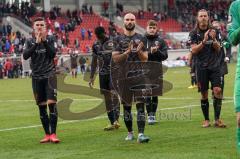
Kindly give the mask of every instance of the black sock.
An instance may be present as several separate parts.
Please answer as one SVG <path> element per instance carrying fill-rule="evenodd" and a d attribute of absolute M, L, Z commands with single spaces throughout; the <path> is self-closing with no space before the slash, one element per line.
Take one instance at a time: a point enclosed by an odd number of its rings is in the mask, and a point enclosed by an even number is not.
<path fill-rule="evenodd" d="M 114 117 L 115 121 L 118 121 L 119 120 L 120 112 L 120 107 L 116 106 L 118 107 L 114 108 L 113 113 L 114 111 Z"/>
<path fill-rule="evenodd" d="M 115 122 L 117 120 L 118 121 L 119 120 L 120 112 L 120 104 L 119 100 L 117 96 L 113 96 L 113 106 L 114 116 Z"/>
<path fill-rule="evenodd" d="M 49 125 L 49 118 L 47 112 L 47 105 L 38 105 L 39 108 L 40 118 L 43 128 L 45 132 L 45 134 L 50 134 Z"/>
<path fill-rule="evenodd" d="M 214 97 L 213 101 L 214 113 L 215 120 L 218 120 L 220 117 L 222 103 L 222 99 L 221 99 Z"/>
<path fill-rule="evenodd" d="M 144 103 L 138 103 L 136 104 L 137 112 L 137 121 L 138 129 L 138 133 L 144 133 L 145 125 L 145 116 Z"/>
<path fill-rule="evenodd" d="M 151 114 L 152 110 L 152 99 L 151 98 L 153 97 L 147 97 L 146 104 L 146 108 L 148 116 L 149 116 L 153 115 Z"/>
<path fill-rule="evenodd" d="M 58 118 L 57 106 L 56 103 L 52 103 L 47 106 L 49 106 L 49 110 L 50 116 L 49 114 L 50 118 L 50 122 L 51 134 L 56 133 L 56 130 Z"/>
<path fill-rule="evenodd" d="M 221 88 L 222 92 L 222 96 L 223 96 L 224 90 L 224 84 L 225 84 L 224 80 L 224 76 L 222 76 Z"/>
<path fill-rule="evenodd" d="M 112 126 L 115 121 L 114 116 L 114 111 L 112 110 L 108 112 L 107 111 L 108 118 L 111 124 Z"/>
<path fill-rule="evenodd" d="M 127 106 L 125 105 L 123 106 L 124 108 L 124 121 L 126 126 L 128 130 L 128 132 L 132 132 L 132 119 L 133 121 L 131 111 L 131 106 Z"/>
<path fill-rule="evenodd" d="M 201 100 L 201 107 L 205 120 L 209 120 L 209 103 L 208 99 L 204 99 L 206 100 Z"/>
<path fill-rule="evenodd" d="M 158 105 L 158 96 L 154 96 L 153 98 L 152 96 L 152 115 L 155 116 L 156 116 L 156 113 Z"/>
<path fill-rule="evenodd" d="M 115 115 L 113 109 L 114 111 L 114 106 L 113 101 L 110 94 L 106 92 L 104 92 L 105 104 L 107 112 L 108 118 L 112 126 L 115 121 Z"/>
<path fill-rule="evenodd" d="M 193 87 L 194 83 L 194 76 L 191 76 L 191 84 Z"/>
<path fill-rule="evenodd" d="M 196 85 L 197 85 L 197 82 L 195 74 L 193 77 L 192 75 L 193 80 L 193 84 Z"/>

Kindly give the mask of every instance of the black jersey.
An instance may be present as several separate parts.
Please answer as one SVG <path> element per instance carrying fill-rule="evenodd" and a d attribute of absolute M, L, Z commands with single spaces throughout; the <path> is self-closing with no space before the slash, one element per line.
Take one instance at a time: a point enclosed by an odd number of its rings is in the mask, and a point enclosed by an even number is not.
<path fill-rule="evenodd" d="M 222 76 L 227 75 L 225 74 L 229 74 L 228 73 L 227 61 L 226 63 L 225 59 L 227 56 L 230 60 L 230 56 L 231 52 L 230 54 L 228 49 L 227 51 L 227 48 L 224 47 L 224 43 L 226 39 L 226 41 L 228 40 L 226 36 L 224 40 L 224 38 L 225 37 L 221 36 L 221 42 L 222 40 L 221 47 L 221 53 L 219 57 L 221 71 L 220 71 Z"/>
<path fill-rule="evenodd" d="M 91 71 L 91 77 L 93 77 L 94 73 L 96 70 L 97 64 L 99 68 L 99 74 L 102 75 L 109 75 L 110 73 L 110 68 L 112 53 L 113 41 L 106 37 L 103 41 L 95 41 L 92 47 L 92 52 L 93 52 L 92 56 Z"/>
<path fill-rule="evenodd" d="M 133 49 L 131 53 L 129 55 L 127 61 L 142 61 L 139 58 L 137 53 L 136 52 L 137 47 L 141 41 L 144 44 L 143 51 L 146 51 L 146 38 L 145 38 L 140 34 L 136 33 L 132 36 L 128 36 L 123 34 L 124 35 L 120 35 L 115 38 L 115 44 L 116 46 L 115 51 L 120 51 L 118 52 L 123 53 L 128 49 L 129 45 L 129 44 L 132 40 L 133 44 Z"/>
<path fill-rule="evenodd" d="M 220 62 L 219 59 L 220 53 L 217 52 L 213 47 L 213 40 L 209 39 L 204 46 L 197 55 L 195 55 L 196 64 L 197 68 L 205 69 L 209 69 L 218 67 L 220 66 Z M 191 44 L 200 44 L 204 38 L 204 35 L 207 30 L 194 30 L 188 35 L 190 36 L 190 40 Z M 216 36 L 217 41 L 220 42 L 219 36 L 220 37 L 221 37 L 219 32 L 217 31 L 216 30 L 217 35 Z"/>
<path fill-rule="evenodd" d="M 54 43 L 53 39 L 48 38 L 46 41 L 40 43 L 36 43 L 36 40 L 31 38 L 26 41 L 24 48 L 23 56 L 26 61 L 29 57 L 30 59 L 31 57 L 30 66 L 32 70 L 32 78 L 37 79 L 42 79 L 47 78 L 52 75 L 55 74 L 56 69 L 55 68 L 54 62 L 54 58 L 56 54 L 55 48 L 54 47 Z"/>
<path fill-rule="evenodd" d="M 150 35 L 146 34 L 145 36 L 146 40 L 146 48 L 148 51 L 148 61 L 156 61 L 161 62 L 167 59 L 168 57 L 168 48 L 166 43 L 162 38 L 157 35 L 159 34 L 154 35 Z M 157 52 L 153 53 L 151 51 L 151 47 L 158 47 L 158 48 Z"/>
<path fill-rule="evenodd" d="M 71 68 L 76 68 L 77 66 L 77 61 L 78 55 L 74 53 L 70 54 Z"/>

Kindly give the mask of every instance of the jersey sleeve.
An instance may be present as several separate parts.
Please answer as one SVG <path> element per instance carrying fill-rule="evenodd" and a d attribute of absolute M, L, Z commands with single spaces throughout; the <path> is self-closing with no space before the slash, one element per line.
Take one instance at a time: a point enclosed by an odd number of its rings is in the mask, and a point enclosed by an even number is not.
<path fill-rule="evenodd" d="M 96 56 L 97 55 L 96 44 L 93 44 L 92 47 L 92 56 Z"/>
<path fill-rule="evenodd" d="M 197 44 L 198 43 L 197 38 L 197 33 L 196 35 L 193 31 L 189 33 L 189 41 L 190 45 L 195 44 Z"/>
<path fill-rule="evenodd" d="M 91 67 L 90 78 L 93 78 L 97 68 L 97 55 L 96 44 L 93 44 L 92 49 L 93 50 L 92 53 L 93 51 L 92 56 Z"/>
<path fill-rule="evenodd" d="M 26 60 L 31 57 L 31 56 L 34 52 L 37 46 L 37 44 L 36 43 L 32 44 L 30 39 L 27 39 L 29 40 L 25 40 L 27 41 L 25 42 L 23 50 L 25 50 L 23 52 L 23 56 L 24 60 Z"/>
<path fill-rule="evenodd" d="M 122 37 L 118 36 L 117 37 L 113 39 L 113 51 L 116 51 L 121 52 L 122 48 L 121 50 L 120 39 Z"/>
<path fill-rule="evenodd" d="M 141 41 L 142 41 L 144 45 L 142 50 L 144 51 L 148 51 L 147 48 L 147 38 L 144 36 L 142 36 Z"/>

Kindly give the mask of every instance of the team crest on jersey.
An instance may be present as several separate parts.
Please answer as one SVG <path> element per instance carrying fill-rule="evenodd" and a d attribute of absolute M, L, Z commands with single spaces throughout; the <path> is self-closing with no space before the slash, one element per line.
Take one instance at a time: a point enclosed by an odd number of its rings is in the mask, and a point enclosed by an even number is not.
<path fill-rule="evenodd" d="M 113 42 L 109 42 L 108 45 L 109 47 L 113 47 Z"/>
<path fill-rule="evenodd" d="M 26 43 L 24 43 L 23 48 L 24 51 L 26 48 Z"/>
<path fill-rule="evenodd" d="M 134 41 L 137 45 L 138 43 L 139 45 L 140 41 L 139 39 L 135 39 Z"/>
<path fill-rule="evenodd" d="M 106 50 L 104 51 L 108 50 L 112 50 L 114 46 L 114 45 L 113 41 L 108 41 L 104 43 L 103 46 L 103 50 Z"/>
<path fill-rule="evenodd" d="M 158 46 L 159 46 L 159 41 L 155 41 L 155 45 Z"/>
<path fill-rule="evenodd" d="M 120 42 L 120 47 L 121 45 L 122 49 L 124 49 L 128 48 L 129 44 L 129 41 L 125 40 Z"/>

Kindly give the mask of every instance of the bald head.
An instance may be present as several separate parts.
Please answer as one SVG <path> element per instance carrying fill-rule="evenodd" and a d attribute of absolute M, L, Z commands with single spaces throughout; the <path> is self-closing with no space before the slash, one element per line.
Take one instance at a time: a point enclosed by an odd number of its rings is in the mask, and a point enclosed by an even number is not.
<path fill-rule="evenodd" d="M 132 18 L 130 19 L 135 19 L 135 15 L 131 13 L 127 13 L 124 17 L 124 21 L 126 19 Z"/>
<path fill-rule="evenodd" d="M 124 18 L 124 25 L 126 30 L 129 31 L 133 31 L 135 27 L 136 21 L 135 15 L 131 14 L 133 13 L 129 13 L 125 15 Z"/>

